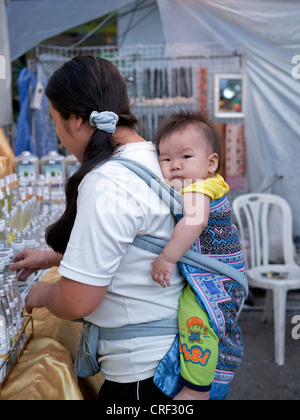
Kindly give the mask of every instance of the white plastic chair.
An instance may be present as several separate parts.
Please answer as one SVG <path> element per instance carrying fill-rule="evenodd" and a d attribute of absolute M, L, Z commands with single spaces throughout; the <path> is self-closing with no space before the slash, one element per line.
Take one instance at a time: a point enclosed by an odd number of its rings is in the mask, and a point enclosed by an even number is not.
<path fill-rule="evenodd" d="M 271 293 L 273 291 L 275 345 L 275 360 L 278 365 L 283 365 L 285 360 L 285 324 L 287 291 L 300 289 L 300 267 L 296 264 L 292 236 L 292 213 L 289 204 L 282 198 L 272 194 L 252 193 L 242 195 L 236 198 L 232 204 L 234 214 L 238 225 L 240 237 L 246 262 L 247 270 L 247 275 L 250 287 L 262 288 L 267 290 L 267 296 L 264 317 L 270 313 Z M 281 228 L 283 263 L 279 264 L 270 260 L 270 246 L 272 246 L 270 238 L 271 229 L 278 229 Z M 270 228 L 270 213 L 275 207 L 279 208 L 278 216 L 280 216 L 280 220 Z M 250 255 L 247 255 L 247 251 L 245 245 L 248 239 Z"/>

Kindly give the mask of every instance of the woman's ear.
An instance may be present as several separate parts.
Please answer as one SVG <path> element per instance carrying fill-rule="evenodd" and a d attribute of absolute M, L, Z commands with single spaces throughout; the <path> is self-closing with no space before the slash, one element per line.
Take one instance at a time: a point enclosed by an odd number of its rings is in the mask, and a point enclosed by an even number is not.
<path fill-rule="evenodd" d="M 83 120 L 80 116 L 76 115 L 75 116 L 75 124 L 77 129 L 79 129 L 81 126 L 83 122 Z"/>
<path fill-rule="evenodd" d="M 217 153 L 212 153 L 212 154 L 208 156 L 208 169 L 210 174 L 211 174 L 215 173 L 218 167 L 219 160 L 218 155 Z"/>

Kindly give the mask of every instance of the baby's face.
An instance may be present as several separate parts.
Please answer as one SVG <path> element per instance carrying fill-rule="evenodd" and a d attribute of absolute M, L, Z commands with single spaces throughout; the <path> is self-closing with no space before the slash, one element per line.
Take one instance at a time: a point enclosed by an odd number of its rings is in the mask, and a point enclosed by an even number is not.
<path fill-rule="evenodd" d="M 218 164 L 218 158 L 217 154 L 212 152 L 206 140 L 202 131 L 195 125 L 190 125 L 185 128 L 175 132 L 171 136 L 161 139 L 159 146 L 159 160 L 162 172 L 164 177 L 172 187 L 178 190 L 199 180 L 205 179 L 214 174 Z"/>

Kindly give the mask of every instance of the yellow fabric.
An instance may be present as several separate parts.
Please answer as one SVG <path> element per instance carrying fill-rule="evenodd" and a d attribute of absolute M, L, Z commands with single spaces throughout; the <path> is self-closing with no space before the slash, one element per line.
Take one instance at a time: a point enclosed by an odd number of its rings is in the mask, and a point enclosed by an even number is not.
<path fill-rule="evenodd" d="M 44 308 L 33 310 L 34 328 L 34 337 L 29 343 L 21 357 L 19 362 L 14 369 L 1 391 L 0 400 L 91 400 L 96 399 L 100 388 L 103 382 L 103 377 L 101 373 L 92 378 L 81 380 L 77 384 L 74 372 L 73 361 L 76 355 L 78 339 L 81 328 L 81 324 L 61 320 L 52 315 Z M 44 280 L 52 283 L 56 282 L 61 276 L 57 273 L 57 268 L 53 268 L 44 276 Z"/>
<path fill-rule="evenodd" d="M 20 363 L 16 366 L 4 387 L 1 394 L 1 400 L 83 400 L 82 394 L 76 382 L 73 371 L 73 364 L 69 352 L 60 344 L 54 340 L 47 338 L 35 338 L 30 343 L 20 359 Z"/>
<path fill-rule="evenodd" d="M 215 177 L 209 178 L 205 180 L 198 181 L 180 190 L 180 194 L 189 193 L 201 193 L 209 196 L 212 200 L 216 200 L 222 197 L 229 192 L 229 186 L 224 180 L 222 176 L 216 173 Z"/>
<path fill-rule="evenodd" d="M 15 156 L 13 151 L 1 127 L 0 128 L 0 156 L 4 156 L 8 158 L 9 162 L 9 170 L 3 175 L 6 175 L 12 172 L 14 172 L 14 162 Z"/>

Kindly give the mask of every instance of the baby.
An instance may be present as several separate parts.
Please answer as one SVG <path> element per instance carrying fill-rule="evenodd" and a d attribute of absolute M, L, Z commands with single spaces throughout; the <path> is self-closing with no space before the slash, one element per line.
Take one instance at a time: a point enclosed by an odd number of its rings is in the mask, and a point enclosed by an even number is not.
<path fill-rule="evenodd" d="M 182 204 L 183 214 L 179 216 L 171 238 L 153 264 L 151 275 L 153 280 L 165 288 L 170 285 L 171 276 L 176 264 L 186 252 L 190 249 L 233 266 L 244 274 L 245 268 L 237 230 L 231 220 L 231 209 L 226 195 L 230 189 L 222 176 L 218 174 L 221 154 L 219 138 L 212 123 L 206 116 L 197 111 L 180 111 L 170 116 L 156 135 L 156 143 L 159 153 L 159 162 L 164 178 L 171 186 L 182 194 Z M 243 341 L 236 319 L 244 301 L 245 291 L 235 280 L 180 263 L 179 267 L 188 282 L 181 295 L 178 317 L 180 365 L 180 382 L 182 389 L 175 399 L 206 399 L 214 393 L 217 399 L 223 399 L 227 395 L 233 374 L 239 364 L 243 350 Z M 211 393 L 214 381 L 218 390 Z"/>
<path fill-rule="evenodd" d="M 219 163 L 220 147 L 205 117 L 199 113 L 179 112 L 172 116 L 160 130 L 157 136 L 158 140 L 156 143 L 159 151 L 159 162 L 165 180 L 175 189 L 183 194 L 182 200 L 183 216 L 176 226 L 169 242 L 153 264 L 152 278 L 163 287 L 169 286 L 171 276 L 176 264 L 180 259 L 193 245 L 207 225 L 209 216 L 211 201 L 228 193 L 229 188 L 222 177 L 216 173 L 219 169 Z"/>

